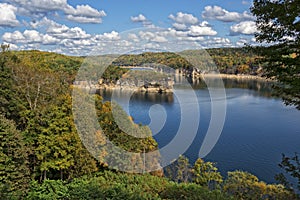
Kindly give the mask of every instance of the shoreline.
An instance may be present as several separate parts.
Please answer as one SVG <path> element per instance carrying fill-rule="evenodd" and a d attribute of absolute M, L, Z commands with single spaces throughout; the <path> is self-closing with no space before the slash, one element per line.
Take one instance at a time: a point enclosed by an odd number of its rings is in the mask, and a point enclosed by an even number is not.
<path fill-rule="evenodd" d="M 99 85 L 98 90 L 112 90 L 129 91 L 134 91 L 144 93 L 173 93 L 173 88 L 157 87 L 149 87 L 149 88 L 133 86 L 125 86 L 115 85 L 111 85 L 101 84 L 103 85 Z"/>
<path fill-rule="evenodd" d="M 212 74 L 207 73 L 209 74 L 202 74 L 192 77 L 195 78 L 219 78 L 236 79 L 253 80 L 257 80 L 268 81 L 266 82 L 272 81 L 271 79 L 267 79 L 267 78 L 255 75 L 248 75 L 236 74 L 238 75 L 234 74 L 223 74 L 225 73 L 216 74 L 210 73 Z"/>
<path fill-rule="evenodd" d="M 145 93 L 171 93 L 173 92 L 171 88 L 155 87 L 146 88 L 140 87 L 126 86 L 122 86 L 114 84 L 93 84 L 86 81 L 78 81 L 77 83 L 73 84 L 73 86 L 86 89 L 95 90 L 119 90 L 128 91 L 132 90 L 141 92 Z M 201 78 L 199 79 L 214 78 L 228 79 L 245 80 L 256 80 L 270 82 L 274 82 L 274 80 L 268 79 L 267 78 L 255 75 L 245 75 L 237 74 L 239 75 L 231 74 L 216 74 L 210 73 L 212 74 L 201 74 L 191 77 L 194 79 Z M 180 76 L 184 77 L 186 76 L 182 75 Z"/>

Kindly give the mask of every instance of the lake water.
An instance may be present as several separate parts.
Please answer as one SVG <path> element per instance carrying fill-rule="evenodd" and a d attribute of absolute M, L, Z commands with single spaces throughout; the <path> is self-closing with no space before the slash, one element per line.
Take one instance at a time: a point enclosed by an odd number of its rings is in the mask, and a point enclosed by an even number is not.
<path fill-rule="evenodd" d="M 281 154 L 291 155 L 295 152 L 300 152 L 300 112 L 294 108 L 285 106 L 279 98 L 271 97 L 270 83 L 257 80 L 244 80 L 224 79 L 224 84 L 226 88 L 226 95 L 227 109 L 225 123 L 220 137 L 217 143 L 209 154 L 203 158 L 206 161 L 211 161 L 216 162 L 219 170 L 225 176 L 227 171 L 240 170 L 247 171 L 255 175 L 261 180 L 268 182 L 275 182 L 274 175 L 282 171 L 277 167 L 281 160 Z M 175 95 L 167 94 L 154 94 L 136 93 L 131 96 L 128 108 L 124 107 L 127 112 L 133 117 L 136 123 L 149 124 L 154 133 L 159 132 L 153 136 L 161 148 L 168 144 L 174 137 L 177 132 L 181 118 L 181 113 L 182 107 L 188 107 L 191 112 L 197 112 L 192 108 L 199 107 L 200 113 L 199 129 L 193 142 L 184 154 L 188 157 L 191 163 L 194 163 L 198 156 L 203 139 L 207 131 L 211 115 L 211 105 L 209 93 L 203 82 L 199 81 L 196 83 L 192 84 L 193 88 L 183 87 L 179 84 L 174 88 L 181 93 L 184 99 L 179 101 Z M 150 124 L 151 120 L 148 111 L 155 112 L 155 108 L 160 108 L 164 107 L 164 112 L 158 111 L 157 119 L 160 120 L 160 115 L 166 115 L 166 119 L 162 125 L 158 123 L 160 127 L 156 127 Z M 192 93 L 196 94 L 198 100 L 198 106 L 189 103 L 183 104 L 179 102 L 189 102 Z M 102 92 L 101 94 L 105 99 L 109 99 L 111 92 Z M 119 95 L 121 104 L 122 106 L 122 95 Z"/>

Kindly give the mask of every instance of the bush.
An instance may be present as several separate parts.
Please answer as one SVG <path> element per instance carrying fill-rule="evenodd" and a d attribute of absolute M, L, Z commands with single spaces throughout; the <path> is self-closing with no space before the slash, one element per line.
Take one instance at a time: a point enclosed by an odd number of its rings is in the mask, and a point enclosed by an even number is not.
<path fill-rule="evenodd" d="M 216 200 L 231 199 L 231 198 L 222 193 L 220 190 L 215 190 L 211 191 L 199 185 L 193 183 L 185 184 L 187 183 L 183 183 L 179 184 L 172 184 L 167 187 L 166 190 L 163 191 L 160 196 L 163 199 L 170 199 L 178 200 L 176 199 L 189 200 L 202 200 L 211 199 Z"/>
<path fill-rule="evenodd" d="M 288 200 L 296 199 L 295 195 L 284 187 L 283 185 L 269 184 L 267 184 L 261 181 L 259 181 L 257 177 L 247 172 L 237 171 L 233 171 L 235 172 L 228 172 L 228 177 L 225 182 L 223 189 L 226 193 L 233 196 L 238 199 L 251 199 L 255 200 L 260 199 L 274 199 L 278 200 L 283 199 L 281 200 L 290 199 Z"/>
<path fill-rule="evenodd" d="M 30 190 L 27 196 L 27 199 L 33 200 L 31 199 L 37 200 L 41 199 L 42 200 L 64 199 L 66 199 L 68 198 L 68 189 L 64 183 L 63 181 L 57 180 L 46 180 L 41 184 L 40 185 L 37 181 L 33 181 L 30 186 Z"/>

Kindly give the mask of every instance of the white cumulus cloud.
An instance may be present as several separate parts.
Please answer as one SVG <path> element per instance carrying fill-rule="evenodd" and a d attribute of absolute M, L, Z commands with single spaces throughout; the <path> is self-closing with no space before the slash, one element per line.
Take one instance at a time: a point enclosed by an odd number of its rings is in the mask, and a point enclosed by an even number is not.
<path fill-rule="evenodd" d="M 204 9 L 203 13 L 202 11 L 202 17 L 208 19 L 214 19 L 219 20 L 225 22 L 236 22 L 248 20 L 253 20 L 254 18 L 250 13 L 246 12 L 246 11 L 242 13 L 234 12 L 230 12 L 218 6 L 207 6 Z"/>
<path fill-rule="evenodd" d="M 109 33 L 104 33 L 103 36 L 105 39 L 114 40 L 119 40 L 120 38 L 119 33 L 115 31 L 113 31 Z"/>
<path fill-rule="evenodd" d="M 23 35 L 26 39 L 27 43 L 38 43 L 42 41 L 42 33 L 41 35 L 38 31 L 34 30 L 25 30 L 23 33 Z"/>
<path fill-rule="evenodd" d="M 163 42 L 167 42 L 168 41 L 165 37 L 156 35 L 151 41 L 154 42 L 162 43 Z"/>
<path fill-rule="evenodd" d="M 230 44 L 231 43 L 229 39 L 227 38 L 219 37 L 215 37 L 211 40 L 213 40 L 215 44 L 224 44 L 222 45 L 226 44 Z"/>
<path fill-rule="evenodd" d="M 53 13 L 61 12 L 65 14 L 68 20 L 73 21 L 80 23 L 102 23 L 102 18 L 107 14 L 102 10 L 98 10 L 88 5 L 77 5 L 74 7 L 68 4 L 67 0 L 10 0 L 9 2 L 17 8 L 17 12 L 21 15 L 25 15 L 30 17 L 41 18 L 50 14 L 50 13 L 55 14 Z"/>
<path fill-rule="evenodd" d="M 42 36 L 44 37 L 43 38 L 42 43 L 46 45 L 56 45 L 59 41 L 60 43 L 60 40 L 50 35 L 46 34 Z"/>
<path fill-rule="evenodd" d="M 81 23 L 102 23 L 102 17 L 106 17 L 106 13 L 102 10 L 99 11 L 93 8 L 88 5 L 77 5 L 76 8 L 75 8 L 71 6 L 67 6 L 66 10 L 65 8 L 65 12 L 67 15 L 67 19 L 69 19 L 69 20 Z"/>
<path fill-rule="evenodd" d="M 147 20 L 145 16 L 141 14 L 137 15 L 139 16 L 132 16 L 131 19 L 132 22 L 145 22 Z"/>
<path fill-rule="evenodd" d="M 65 9 L 68 5 L 66 0 L 10 0 L 9 2 L 17 7 L 18 7 L 18 11 L 20 14 L 32 16 L 39 16 L 44 15 L 48 12 L 57 11 Z"/>
<path fill-rule="evenodd" d="M 173 23 L 172 26 L 177 30 L 186 30 L 187 29 L 187 25 L 179 23 Z"/>
<path fill-rule="evenodd" d="M 178 12 L 175 17 L 173 14 L 169 15 L 169 18 L 173 20 L 177 23 L 182 24 L 194 24 L 198 23 L 198 21 L 197 17 L 196 17 L 191 14 L 180 12 Z"/>
<path fill-rule="evenodd" d="M 144 40 L 148 41 L 155 37 L 155 34 L 153 32 L 147 31 L 141 31 L 139 32 L 139 36 L 140 36 L 142 40 Z"/>
<path fill-rule="evenodd" d="M 155 27 L 150 20 L 149 20 L 142 14 L 140 14 L 136 16 L 131 16 L 130 18 L 132 22 L 137 23 L 143 23 L 141 24 L 145 27 L 153 28 Z"/>
<path fill-rule="evenodd" d="M 11 33 L 9 32 L 4 33 L 2 37 L 2 40 L 8 43 L 16 43 L 23 42 L 25 41 L 25 37 L 23 35 L 20 31 L 15 31 Z"/>
<path fill-rule="evenodd" d="M 10 5 L 6 3 L 0 3 L 0 26 L 7 27 L 15 27 L 19 25 L 19 21 L 17 20 L 16 15 L 17 8 L 14 6 Z"/>
<path fill-rule="evenodd" d="M 7 32 L 3 34 L 2 39 L 4 41 L 11 44 L 15 45 L 19 43 L 26 44 L 39 44 L 50 45 L 57 44 L 60 40 L 51 36 L 47 34 L 43 34 L 35 30 L 26 30 L 22 33 L 19 31 L 15 31 L 12 33 Z"/>
<path fill-rule="evenodd" d="M 92 36 L 91 35 L 86 33 L 82 28 L 78 27 L 73 27 L 71 28 L 63 24 L 60 24 L 54 21 L 49 19 L 46 17 L 45 17 L 39 21 L 33 22 L 30 23 L 30 26 L 35 29 L 40 28 L 41 28 L 45 29 L 46 33 L 53 37 L 60 39 L 84 39 L 89 38 Z"/>
<path fill-rule="evenodd" d="M 253 33 L 257 32 L 257 28 L 255 22 L 253 21 L 245 21 L 241 22 L 230 27 L 231 36 L 232 35 L 240 35 L 238 34 L 250 35 L 255 34 Z"/>
<path fill-rule="evenodd" d="M 105 33 L 98 35 L 96 35 L 95 38 L 97 40 L 112 40 L 110 41 L 119 40 L 120 38 L 120 36 L 118 32 L 114 31 L 113 31 L 109 33 Z"/>
<path fill-rule="evenodd" d="M 128 35 L 128 39 L 134 42 L 139 42 L 139 38 L 136 34 L 132 33 L 129 33 Z"/>
<path fill-rule="evenodd" d="M 82 29 L 83 28 L 77 27 L 72 27 L 74 28 L 70 28 L 66 31 L 59 34 L 54 34 L 57 38 L 61 38 L 78 39 L 86 39 L 91 37 L 91 35 L 86 33 L 87 32 Z M 63 29 L 65 25 L 62 25 Z"/>
<path fill-rule="evenodd" d="M 214 30 L 213 30 L 211 26 L 209 26 L 208 22 L 204 21 L 201 24 L 197 25 L 192 25 L 189 29 L 188 35 L 193 36 L 212 36 L 217 34 L 218 33 Z"/>
<path fill-rule="evenodd" d="M 161 43 L 169 41 L 163 36 L 163 33 L 159 32 L 144 31 L 140 31 L 139 34 L 139 35 L 141 39 L 141 40 L 149 42 Z"/>

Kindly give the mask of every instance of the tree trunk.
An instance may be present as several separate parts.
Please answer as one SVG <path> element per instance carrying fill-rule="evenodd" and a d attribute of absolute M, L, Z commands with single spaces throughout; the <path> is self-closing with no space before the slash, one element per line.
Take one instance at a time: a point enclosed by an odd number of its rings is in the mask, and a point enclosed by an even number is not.
<path fill-rule="evenodd" d="M 46 170 L 44 170 L 44 180 L 46 180 L 47 176 L 46 178 L 47 173 L 46 175 Z"/>

